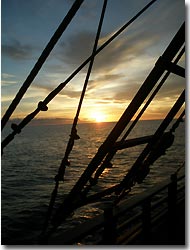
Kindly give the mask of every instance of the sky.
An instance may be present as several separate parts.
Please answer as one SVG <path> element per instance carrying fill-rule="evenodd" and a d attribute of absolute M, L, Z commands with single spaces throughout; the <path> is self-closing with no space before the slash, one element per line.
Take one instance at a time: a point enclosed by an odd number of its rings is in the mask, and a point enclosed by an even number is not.
<path fill-rule="evenodd" d="M 80 121 L 117 121 L 124 111 L 150 72 L 159 56 L 163 53 L 185 19 L 185 2 L 181 0 L 157 0 L 142 16 L 135 21 L 116 39 L 96 57 L 79 117 Z M 1 0 L 1 81 L 1 110 L 2 116 L 8 107 L 25 80 L 53 34 L 73 4 L 74 0 L 33 0 L 29 1 L 23 0 Z M 44 100 L 49 93 L 62 82 L 91 54 L 102 7 L 103 1 L 99 0 L 85 0 L 81 7 L 61 37 L 37 76 L 34 80 L 13 114 L 11 118 L 23 118 L 36 109 L 38 102 Z M 67 85 L 48 105 L 48 111 L 39 113 L 36 118 L 62 118 L 66 121 L 72 121 L 75 115 L 87 70 L 86 66 Z M 144 0 L 108 0 L 105 16 L 99 42 L 99 46 L 125 23 L 129 20 L 150 1 Z M 144 114 L 141 119 L 163 119 L 185 86 L 185 79 L 171 74 L 165 85 Z M 185 56 L 180 61 L 178 65 L 185 66 Z"/>

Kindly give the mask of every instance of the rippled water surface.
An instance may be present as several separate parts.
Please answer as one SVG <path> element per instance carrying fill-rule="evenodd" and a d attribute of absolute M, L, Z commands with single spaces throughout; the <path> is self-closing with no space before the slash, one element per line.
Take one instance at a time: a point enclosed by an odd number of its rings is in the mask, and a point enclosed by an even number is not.
<path fill-rule="evenodd" d="M 51 193 L 54 186 L 54 178 L 60 165 L 69 137 L 71 125 L 44 125 L 42 126 L 29 126 L 24 129 L 22 133 L 16 136 L 14 141 L 11 142 L 4 151 L 2 159 L 2 227 L 2 244 L 36 244 L 39 235 L 41 231 L 48 205 Z M 78 133 L 82 139 L 76 141 L 72 152 L 70 158 L 71 165 L 66 169 L 65 178 L 65 182 L 60 187 L 58 200 L 68 193 L 83 172 L 92 158 L 115 124 L 113 123 L 99 123 L 95 124 L 78 124 Z M 185 124 L 181 123 L 175 134 L 175 142 L 168 150 L 166 155 L 160 157 L 152 167 L 150 173 L 142 184 L 133 188 L 131 194 L 139 193 L 165 178 L 175 171 L 184 162 L 185 156 Z M 95 189 L 99 190 L 121 181 L 123 177 L 134 162 L 139 154 L 145 146 L 142 145 L 119 151 L 113 161 L 114 165 L 112 169 L 106 169 L 102 175 Z M 92 204 L 79 209 L 62 227 L 69 228 L 101 212 L 101 204 Z M 130 138 L 153 134 L 162 121 L 141 121 L 129 137 Z"/>

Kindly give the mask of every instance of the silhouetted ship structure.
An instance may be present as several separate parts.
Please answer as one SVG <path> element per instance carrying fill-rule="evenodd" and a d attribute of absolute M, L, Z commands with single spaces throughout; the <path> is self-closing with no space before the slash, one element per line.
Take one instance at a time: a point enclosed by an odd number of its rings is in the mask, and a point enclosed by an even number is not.
<path fill-rule="evenodd" d="M 39 240 L 39 244 L 75 244 L 80 241 L 86 243 L 81 240 L 97 231 L 101 236 L 95 244 L 185 244 L 184 219 L 184 174 L 179 175 L 177 170 L 171 177 L 171 178 L 159 184 L 152 189 L 130 198 L 126 200 L 125 197 L 136 183 L 142 183 L 145 177 L 148 175 L 150 167 L 159 157 L 163 155 L 172 144 L 174 140 L 174 133 L 185 114 L 185 110 L 181 111 L 183 108 L 185 100 L 185 89 L 181 94 L 158 128 L 153 135 L 131 139 L 126 139 L 138 122 L 142 115 L 171 73 L 175 74 L 181 77 L 185 77 L 185 69 L 177 64 L 185 51 L 185 24 L 183 23 L 171 42 L 163 53 L 158 59 L 153 68 L 128 106 L 114 127 L 71 190 L 65 197 L 59 208 L 54 211 L 54 206 L 60 182 L 64 182 L 64 177 L 65 169 L 69 164 L 69 156 L 76 140 L 81 139 L 77 133 L 77 127 L 78 119 L 91 72 L 96 55 L 106 47 L 155 2 L 155 0 L 148 4 L 138 13 L 98 48 L 97 47 L 106 8 L 107 1 L 104 0 L 99 23 L 92 53 L 65 81 L 57 86 L 43 101 L 39 102 L 37 108 L 23 119 L 20 123 L 11 125 L 13 132 L 6 137 L 2 143 L 2 150 L 14 139 L 15 135 L 19 134 L 24 127 L 40 112 L 48 110 L 48 104 L 85 65 L 89 64 L 88 70 L 79 102 L 78 108 L 73 123 L 70 136 L 64 156 L 55 179 L 55 187 L 52 193 L 43 229 Z M 106 167 L 113 167 L 111 161 L 117 151 L 142 144 L 146 144 L 145 148 L 137 158 L 135 162 L 126 174 L 121 182 L 99 192 L 93 194 L 89 194 L 91 189 L 95 186 Z M 42 53 L 32 70 L 15 97 L 2 119 L 2 130 L 7 122 L 58 40 L 82 4 L 84 0 L 76 0 Z M 73 211 L 84 205 L 102 200 L 102 198 L 112 194 L 116 196 L 105 207 L 104 214 L 97 216 L 56 238 L 51 236 L 56 230 Z M 159 229 L 169 236 L 164 241 L 154 238 L 155 233 Z M 159 201 L 153 203 L 153 197 L 164 189 L 168 189 Z M 129 210 L 142 205 L 142 210 L 133 216 L 129 216 Z M 166 131 L 168 127 L 179 112 L 181 112 L 170 130 Z M 182 223 L 182 230 L 180 234 L 176 231 L 180 223 Z M 120 140 L 117 141 L 128 125 L 129 127 Z M 161 228 L 167 224 L 168 228 L 167 234 L 165 229 Z M 181 215 L 184 221 L 177 221 Z M 131 121 L 137 112 L 139 112 L 135 119 Z M 143 109 L 139 107 L 144 103 Z M 176 215 L 180 210 L 180 216 Z M 161 224 L 163 220 L 165 224 Z"/>

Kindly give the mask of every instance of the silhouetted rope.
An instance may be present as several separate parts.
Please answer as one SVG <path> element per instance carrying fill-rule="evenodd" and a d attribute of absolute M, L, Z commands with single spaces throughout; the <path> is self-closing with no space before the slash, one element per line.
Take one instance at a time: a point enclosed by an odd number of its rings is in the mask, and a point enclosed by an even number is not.
<path fill-rule="evenodd" d="M 64 180 L 64 175 L 66 166 L 70 165 L 69 164 L 68 158 L 70 153 L 72 150 L 74 143 L 74 141 L 80 138 L 77 134 L 77 128 L 76 130 L 77 123 L 85 93 L 88 83 L 94 61 L 94 57 L 92 57 L 92 58 L 89 65 L 83 88 L 79 102 L 75 118 L 74 119 L 72 127 L 71 132 L 70 138 L 67 145 L 64 157 L 59 168 L 58 173 L 55 177 L 55 186 L 53 191 L 51 197 L 48 209 L 48 211 L 42 234 L 42 236 L 45 232 L 47 228 L 48 224 L 48 222 L 52 213 L 53 208 L 56 198 L 58 190 L 59 185 L 59 181 Z M 104 0 L 104 1 L 101 14 L 99 23 L 95 40 L 93 48 L 92 55 L 96 51 L 98 43 L 105 14 L 107 4 L 107 0 Z"/>
<path fill-rule="evenodd" d="M 45 48 L 27 78 L 23 84 L 15 97 L 6 112 L 2 118 L 1 125 L 1 129 L 3 129 L 7 122 L 19 103 L 23 96 L 34 79 L 38 73 L 44 63 L 52 50 L 64 31 L 65 30 L 80 7 L 84 0 L 75 0 L 75 1 L 71 8 L 63 20 Z"/>
<path fill-rule="evenodd" d="M 81 138 L 77 135 L 77 131 L 76 127 L 78 122 L 78 119 L 82 105 L 88 83 L 89 80 L 95 57 L 93 56 L 90 62 L 85 80 L 83 88 L 79 102 L 75 118 L 74 119 L 73 124 L 71 129 L 71 133 L 69 141 L 67 145 L 66 151 L 60 167 L 59 170 L 58 176 L 55 178 L 59 178 L 61 181 L 64 176 L 65 168 L 67 164 L 68 166 L 68 159 L 69 155 L 72 150 L 74 143 L 75 139 L 76 140 Z M 105 13 L 106 10 L 107 0 L 104 0 L 104 2 L 100 19 L 98 27 L 94 45 L 92 55 L 94 55 L 96 50 L 97 50 L 98 41 L 99 39 L 102 26 Z"/>
<path fill-rule="evenodd" d="M 66 85 L 69 82 L 81 71 L 86 64 L 90 62 L 90 60 L 98 54 L 107 46 L 119 35 L 133 22 L 149 8 L 153 3 L 157 1 L 158 0 L 152 0 L 140 11 L 124 25 L 116 32 L 104 43 L 98 48 L 94 54 L 93 54 L 82 63 L 66 80 L 58 85 L 54 90 L 50 92 L 46 98 L 42 101 L 40 103 L 47 108 L 48 110 L 47 105 Z M 44 111 L 37 107 L 36 110 L 24 118 L 24 122 L 17 125 L 16 125 L 18 129 L 14 131 L 9 135 L 8 135 L 2 143 L 2 153 L 4 148 L 13 140 L 15 135 L 19 132 L 41 111 Z"/>

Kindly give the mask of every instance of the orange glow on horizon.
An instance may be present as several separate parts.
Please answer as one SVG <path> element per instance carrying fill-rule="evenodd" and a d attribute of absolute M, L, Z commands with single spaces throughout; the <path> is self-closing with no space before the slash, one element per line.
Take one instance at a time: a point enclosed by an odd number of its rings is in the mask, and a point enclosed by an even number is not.
<path fill-rule="evenodd" d="M 104 113 L 101 111 L 92 111 L 91 115 L 90 116 L 90 120 L 97 122 L 97 123 L 102 122 L 107 122 L 108 121 L 106 116 L 105 113 Z"/>

